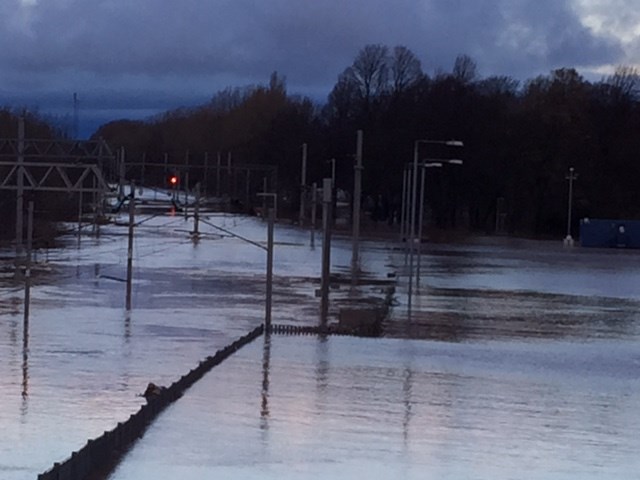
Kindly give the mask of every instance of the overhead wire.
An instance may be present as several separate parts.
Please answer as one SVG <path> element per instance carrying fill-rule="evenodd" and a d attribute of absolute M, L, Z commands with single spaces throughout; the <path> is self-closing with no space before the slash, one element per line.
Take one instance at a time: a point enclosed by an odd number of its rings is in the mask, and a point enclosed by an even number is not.
<path fill-rule="evenodd" d="M 266 251 L 267 249 L 265 246 L 255 241 L 242 236 L 222 227 L 216 225 L 212 223 L 205 220 L 201 219 L 202 222 L 207 225 L 224 232 L 233 237 L 244 241 Z"/>

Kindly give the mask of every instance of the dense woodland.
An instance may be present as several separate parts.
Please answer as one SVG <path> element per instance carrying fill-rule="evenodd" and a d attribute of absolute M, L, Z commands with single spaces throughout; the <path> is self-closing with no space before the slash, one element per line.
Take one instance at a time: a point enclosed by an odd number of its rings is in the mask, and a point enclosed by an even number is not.
<path fill-rule="evenodd" d="M 497 209 L 503 213 L 506 231 L 513 234 L 542 236 L 562 234 L 566 228 L 568 188 L 566 177 L 570 165 L 580 175 L 574 185 L 574 217 L 640 219 L 640 196 L 637 185 L 640 180 L 640 78 L 636 70 L 625 66 L 596 83 L 587 81 L 571 68 L 559 69 L 522 83 L 507 76 L 479 77 L 475 61 L 464 54 L 455 59 L 451 72 L 424 73 L 415 54 L 404 47 L 391 48 L 381 45 L 367 45 L 359 52 L 351 65 L 338 75 L 336 83 L 324 104 L 287 93 L 284 77 L 274 73 L 267 85 L 227 89 L 214 95 L 207 105 L 175 110 L 145 121 L 118 120 L 102 126 L 94 135 L 104 137 L 113 147 L 124 146 L 129 157 L 161 158 L 166 153 L 181 159 L 188 150 L 190 162 L 197 162 L 205 153 L 232 152 L 235 162 L 278 165 L 278 188 L 294 199 L 299 196 L 301 144 L 308 143 L 308 183 L 330 176 L 330 158 L 336 158 L 336 186 L 351 192 L 357 129 L 364 130 L 363 187 L 365 196 L 382 199 L 383 208 L 377 214 L 382 221 L 399 205 L 404 166 L 413 159 L 414 142 L 419 139 L 464 141 L 464 148 L 453 153 L 437 145 L 420 145 L 420 158 L 463 158 L 464 165 L 428 170 L 426 196 L 431 223 L 437 227 L 489 232 L 495 229 Z M 0 131 L 4 137 L 14 130 L 5 126 L 7 119 L 0 116 Z"/>

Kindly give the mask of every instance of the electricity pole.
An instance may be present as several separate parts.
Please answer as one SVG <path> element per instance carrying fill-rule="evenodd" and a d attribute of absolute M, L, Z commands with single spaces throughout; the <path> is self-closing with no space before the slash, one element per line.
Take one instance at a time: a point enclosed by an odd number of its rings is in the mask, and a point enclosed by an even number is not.
<path fill-rule="evenodd" d="M 303 142 L 302 147 L 302 155 L 301 178 L 300 205 L 299 220 L 299 225 L 303 226 L 304 222 L 305 208 L 306 172 L 307 162 L 307 144 Z"/>
<path fill-rule="evenodd" d="M 577 179 L 578 175 L 574 173 L 574 167 L 569 167 L 569 174 L 565 178 L 569 181 L 568 202 L 567 227 L 567 234 L 564 240 L 564 245 L 571 247 L 574 245 L 574 241 L 571 235 L 571 227 L 572 207 L 573 185 L 573 181 Z"/>
<path fill-rule="evenodd" d="M 361 195 L 361 177 L 363 168 L 362 163 L 363 135 L 363 130 L 357 130 L 356 162 L 354 168 L 354 183 L 353 206 L 353 220 L 352 243 L 352 253 L 351 268 L 352 280 L 354 280 L 358 269 L 359 259 L 359 247 L 360 225 Z"/>

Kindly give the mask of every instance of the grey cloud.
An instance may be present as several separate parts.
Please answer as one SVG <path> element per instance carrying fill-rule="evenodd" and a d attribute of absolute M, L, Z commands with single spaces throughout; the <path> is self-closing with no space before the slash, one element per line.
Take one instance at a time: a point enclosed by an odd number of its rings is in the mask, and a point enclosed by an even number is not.
<path fill-rule="evenodd" d="M 582 25 L 569 0 L 325 0 L 39 0 L 34 7 L 23 7 L 21 0 L 3 0 L 0 7 L 0 97 L 58 94 L 66 102 L 70 91 L 79 91 L 86 97 L 100 91 L 128 96 L 127 91 L 166 97 L 168 101 L 205 98 L 225 86 L 264 82 L 273 69 L 287 76 L 291 91 L 329 93 L 339 73 L 351 63 L 360 48 L 369 43 L 406 46 L 417 54 L 426 70 L 450 69 L 457 54 L 466 53 L 476 60 L 481 74 L 508 74 L 523 79 L 562 66 L 594 66 L 624 61 L 624 52 L 618 40 L 596 36 Z M 107 102 L 109 95 L 97 95 Z"/>

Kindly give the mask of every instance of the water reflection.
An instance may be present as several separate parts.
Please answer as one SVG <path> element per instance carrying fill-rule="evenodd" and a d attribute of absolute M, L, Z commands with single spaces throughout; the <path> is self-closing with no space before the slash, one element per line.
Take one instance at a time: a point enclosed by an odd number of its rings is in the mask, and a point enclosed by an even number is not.
<path fill-rule="evenodd" d="M 324 410 L 327 403 L 326 400 L 326 396 L 329 395 L 329 373 L 330 369 L 329 356 L 329 339 L 327 335 L 318 335 L 315 351 L 316 355 L 315 369 L 316 389 L 316 406 L 320 411 Z"/>
<path fill-rule="evenodd" d="M 404 363 L 402 388 L 403 398 L 403 412 L 402 429 L 405 452 L 409 443 L 409 430 L 412 413 L 412 405 L 413 401 L 412 397 L 413 389 L 413 370 L 414 354 L 412 344 L 409 344 L 404 354 Z"/>
<path fill-rule="evenodd" d="M 266 432 L 269 427 L 269 376 L 270 372 L 269 372 L 271 356 L 271 334 L 267 333 L 264 336 L 262 363 L 262 378 L 261 401 L 261 409 L 260 413 L 261 419 L 260 426 L 261 430 Z"/>
<path fill-rule="evenodd" d="M 129 343 L 131 339 L 132 330 L 131 323 L 131 310 L 125 310 L 124 315 L 124 337 L 125 343 Z"/>
<path fill-rule="evenodd" d="M 22 399 L 21 406 L 21 421 L 25 424 L 28 411 L 29 381 L 29 320 L 28 317 L 24 319 L 23 328 L 22 364 L 21 366 L 22 374 L 22 388 L 21 395 Z"/>

